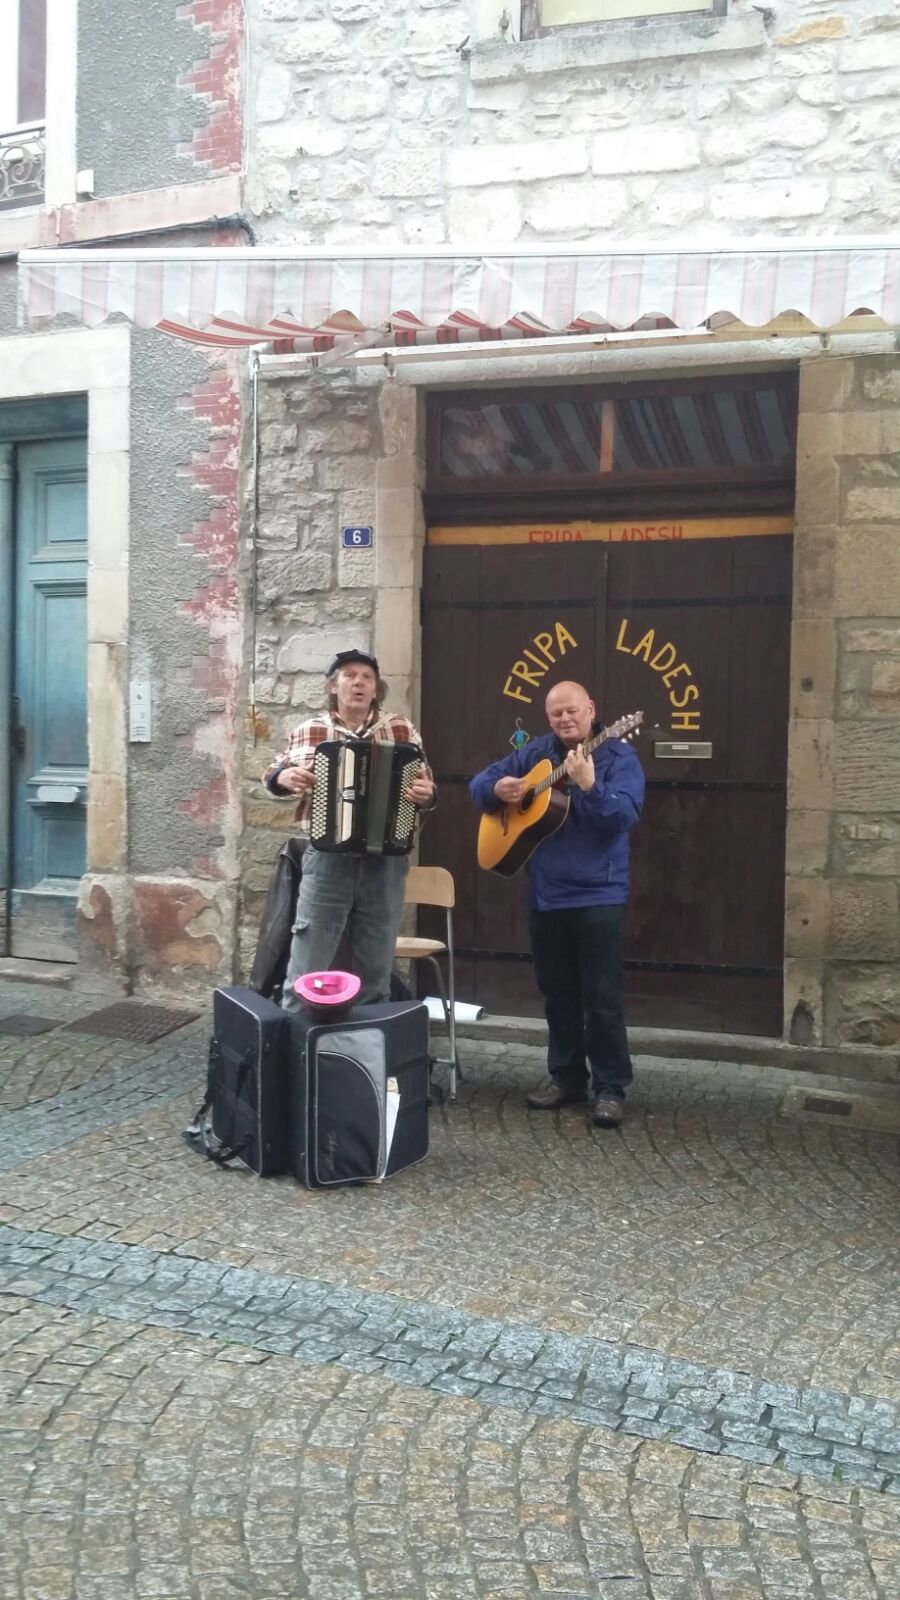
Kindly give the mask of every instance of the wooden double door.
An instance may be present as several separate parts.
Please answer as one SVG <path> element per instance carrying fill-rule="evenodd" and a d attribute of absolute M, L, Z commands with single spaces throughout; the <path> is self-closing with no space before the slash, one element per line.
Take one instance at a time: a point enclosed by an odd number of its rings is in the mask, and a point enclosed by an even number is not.
<path fill-rule="evenodd" d="M 508 881 L 475 866 L 476 816 L 466 791 L 470 775 L 546 728 L 543 700 L 554 683 L 572 678 L 589 687 L 604 722 L 641 708 L 646 722 L 638 748 L 648 783 L 644 816 L 632 836 L 632 891 L 626 926 L 628 1019 L 634 1024 L 774 1035 L 781 1033 L 791 537 L 756 531 L 753 535 L 642 542 L 430 543 L 426 550 L 423 593 L 423 731 L 440 788 L 440 805 L 422 832 L 421 860 L 449 867 L 456 881 L 457 994 L 501 1014 L 539 1014 L 541 1007 L 528 954 L 524 874 Z"/>

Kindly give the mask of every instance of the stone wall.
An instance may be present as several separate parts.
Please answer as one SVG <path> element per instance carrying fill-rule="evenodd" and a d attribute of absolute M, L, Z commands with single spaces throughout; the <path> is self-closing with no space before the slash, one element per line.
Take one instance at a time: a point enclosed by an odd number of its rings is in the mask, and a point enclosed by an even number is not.
<path fill-rule="evenodd" d="M 371 649 L 375 641 L 375 550 L 341 550 L 340 526 L 376 523 L 376 465 L 384 450 L 378 387 L 362 387 L 353 377 L 336 373 L 305 378 L 262 380 L 259 391 L 259 459 L 255 715 L 247 718 L 244 755 L 246 793 L 241 855 L 243 967 L 250 960 L 272 867 L 283 839 L 292 832 L 293 802 L 275 802 L 259 783 L 260 770 L 285 746 L 291 728 L 324 705 L 324 671 L 333 653 L 354 644 Z M 248 670 L 254 641 L 248 638 Z"/>
<path fill-rule="evenodd" d="M 401 241 L 417 245 L 451 242 L 656 237 L 675 231 L 725 241 L 738 234 L 866 232 L 889 229 L 900 219 L 896 156 L 900 134 L 900 12 L 891 0 L 773 0 L 766 6 L 733 0 L 727 18 L 680 17 L 650 24 L 607 25 L 592 32 L 517 43 L 518 6 L 498 0 L 404 0 L 387 10 L 376 0 L 252 0 L 250 114 L 254 135 L 247 194 L 262 237 L 318 244 Z M 504 39 L 499 30 L 503 12 L 513 19 Z"/>
<path fill-rule="evenodd" d="M 786 1032 L 796 1042 L 898 1046 L 900 1040 L 900 361 L 889 358 L 817 361 L 801 368 L 787 867 Z"/>

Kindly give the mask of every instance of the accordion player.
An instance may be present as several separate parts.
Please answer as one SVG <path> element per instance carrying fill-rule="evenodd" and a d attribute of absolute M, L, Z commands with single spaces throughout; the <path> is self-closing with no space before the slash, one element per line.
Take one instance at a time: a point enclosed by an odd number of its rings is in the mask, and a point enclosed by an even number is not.
<path fill-rule="evenodd" d="M 412 743 L 352 739 L 323 741 L 316 748 L 313 765 L 314 784 L 309 824 L 310 843 L 316 850 L 333 853 L 403 855 L 412 849 L 418 812 L 414 802 L 406 798 L 406 790 L 415 777 L 424 759 L 422 748 Z"/>

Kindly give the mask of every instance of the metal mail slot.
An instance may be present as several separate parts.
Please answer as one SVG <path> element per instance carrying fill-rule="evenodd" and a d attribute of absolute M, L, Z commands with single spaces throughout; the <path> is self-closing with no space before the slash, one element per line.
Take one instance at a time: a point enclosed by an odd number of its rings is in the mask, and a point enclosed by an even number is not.
<path fill-rule="evenodd" d="M 36 799 L 37 804 L 72 804 L 82 798 L 82 790 L 77 785 L 41 785 L 37 788 Z"/>
<path fill-rule="evenodd" d="M 708 741 L 681 742 L 661 740 L 656 740 L 654 744 L 654 755 L 661 759 L 700 760 L 712 759 L 712 743 Z"/>

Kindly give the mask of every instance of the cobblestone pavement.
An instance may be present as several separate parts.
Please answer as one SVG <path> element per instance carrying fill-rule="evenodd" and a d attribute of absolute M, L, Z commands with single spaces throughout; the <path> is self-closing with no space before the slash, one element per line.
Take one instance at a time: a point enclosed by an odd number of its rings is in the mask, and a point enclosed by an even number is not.
<path fill-rule="evenodd" d="M 429 1161 L 384 1186 L 312 1195 L 292 1182 L 210 1169 L 179 1138 L 204 1078 L 204 1021 L 146 1047 L 60 1032 L 0 1044 L 0 1598 L 8 1600 L 129 1600 L 133 1597 L 455 1600 L 594 1595 L 603 1600 L 900 1600 L 900 1372 L 897 1253 L 898 1137 L 785 1114 L 785 1094 L 803 1080 L 774 1069 L 643 1061 L 622 1133 L 593 1131 L 583 1111 L 529 1115 L 522 1093 L 542 1076 L 539 1052 L 470 1042 L 459 1103 L 434 1111 Z M 0 1010 L 71 1019 L 103 1002 L 0 985 Z"/>

